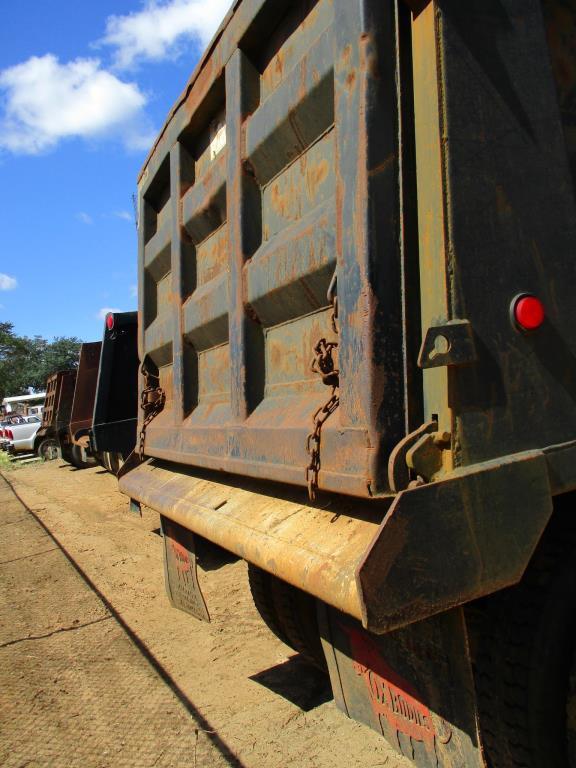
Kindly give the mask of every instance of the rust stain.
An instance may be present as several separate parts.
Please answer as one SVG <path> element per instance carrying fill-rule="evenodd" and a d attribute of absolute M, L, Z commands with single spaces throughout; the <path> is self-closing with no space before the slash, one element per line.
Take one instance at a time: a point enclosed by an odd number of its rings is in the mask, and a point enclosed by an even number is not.
<path fill-rule="evenodd" d="M 342 51 L 341 58 L 341 62 L 344 67 L 348 67 L 352 58 L 353 51 L 352 47 L 349 43 Z"/>
<path fill-rule="evenodd" d="M 350 92 L 354 88 L 356 80 L 356 73 L 354 69 L 347 74 L 346 81 L 345 80 L 346 85 L 346 89 Z"/>
<path fill-rule="evenodd" d="M 308 197 L 311 201 L 315 200 L 317 196 L 319 187 L 324 183 L 328 176 L 329 172 L 329 164 L 327 160 L 323 159 L 317 164 L 308 169 L 306 175 L 306 185 Z"/>

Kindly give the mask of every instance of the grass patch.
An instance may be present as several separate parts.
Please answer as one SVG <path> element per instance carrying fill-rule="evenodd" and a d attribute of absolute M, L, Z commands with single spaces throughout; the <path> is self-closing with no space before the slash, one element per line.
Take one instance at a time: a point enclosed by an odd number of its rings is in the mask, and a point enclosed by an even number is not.
<path fill-rule="evenodd" d="M 19 461 L 15 461 L 11 459 L 8 453 L 4 451 L 0 451 L 0 471 L 16 471 L 25 467 L 37 464 L 43 464 L 44 461 L 35 462 L 32 464 L 23 464 Z"/>
<path fill-rule="evenodd" d="M 15 468 L 7 453 L 3 451 L 0 451 L 0 470 L 11 470 Z"/>

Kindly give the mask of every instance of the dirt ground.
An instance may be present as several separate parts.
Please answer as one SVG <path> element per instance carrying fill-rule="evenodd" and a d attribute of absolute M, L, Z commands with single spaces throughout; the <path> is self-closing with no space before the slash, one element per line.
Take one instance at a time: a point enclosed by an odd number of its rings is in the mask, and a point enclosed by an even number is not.
<path fill-rule="evenodd" d="M 252 605 L 244 563 L 209 550 L 200 577 L 213 622 L 205 625 L 170 606 L 164 590 L 162 552 L 158 515 L 144 508 L 142 520 L 129 512 L 126 498 L 118 492 L 115 478 L 99 469 L 78 471 L 59 461 L 0 472 L 0 764 L 5 768 L 143 766 L 237 766 L 241 768 L 372 768 L 406 768 L 411 764 L 396 756 L 378 734 L 348 719 L 335 708 L 327 680 L 270 634 Z"/>

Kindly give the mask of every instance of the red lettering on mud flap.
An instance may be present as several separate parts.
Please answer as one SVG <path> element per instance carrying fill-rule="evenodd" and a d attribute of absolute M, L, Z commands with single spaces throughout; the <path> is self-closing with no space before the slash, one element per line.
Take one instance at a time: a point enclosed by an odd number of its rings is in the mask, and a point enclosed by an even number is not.
<path fill-rule="evenodd" d="M 168 538 L 168 541 L 173 553 L 175 566 L 179 572 L 184 573 L 189 572 L 191 568 L 190 557 L 188 550 L 173 538 Z"/>
<path fill-rule="evenodd" d="M 203 621 L 210 621 L 208 610 L 198 582 L 197 567 L 193 534 L 182 526 L 162 517 L 161 521 L 164 541 L 166 587 L 171 602 L 173 606 L 190 614 Z"/>
<path fill-rule="evenodd" d="M 430 709 L 421 701 L 421 697 L 409 682 L 403 679 L 384 662 L 377 645 L 361 632 L 349 627 L 342 627 L 349 637 L 355 672 L 364 679 L 370 698 L 373 711 L 378 718 L 383 717 L 391 728 L 434 749 L 436 740 L 446 743 L 451 739 L 451 727 L 439 718 L 439 728 L 435 726 Z"/>

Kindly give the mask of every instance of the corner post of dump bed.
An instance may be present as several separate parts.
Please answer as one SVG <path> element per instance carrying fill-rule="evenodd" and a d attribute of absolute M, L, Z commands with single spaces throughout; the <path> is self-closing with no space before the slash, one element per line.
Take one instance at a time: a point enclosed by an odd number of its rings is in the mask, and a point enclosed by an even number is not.
<path fill-rule="evenodd" d="M 260 96 L 260 75 L 242 51 L 238 48 L 227 63 L 225 75 L 226 92 L 227 194 L 227 215 L 229 231 L 229 325 L 231 380 L 231 413 L 233 422 L 242 423 L 260 400 L 264 376 L 263 369 L 263 338 L 261 326 L 246 312 L 243 268 L 246 261 L 255 251 L 261 241 L 261 211 L 260 192 L 256 180 L 249 173 L 244 164 L 245 151 L 244 122 L 248 115 L 257 108 Z"/>
<path fill-rule="evenodd" d="M 170 150 L 170 195 L 172 230 L 171 243 L 172 302 L 173 328 L 172 338 L 173 348 L 173 418 L 175 427 L 180 427 L 185 417 L 186 396 L 184 379 L 187 374 L 187 351 L 184 347 L 183 330 L 182 304 L 190 294 L 196 282 L 196 258 L 195 247 L 184 227 L 182 213 L 182 197 L 194 183 L 195 175 L 194 161 L 181 141 L 177 141 Z"/>
<path fill-rule="evenodd" d="M 138 181 L 137 225 L 138 251 L 138 323 L 137 338 L 138 358 L 141 364 L 144 358 L 145 309 L 145 245 L 146 241 L 145 232 L 147 224 L 146 209 L 148 205 L 141 191 L 147 178 L 145 171 Z M 143 378 L 139 369 L 137 381 L 138 397 L 137 401 L 140 405 L 143 388 Z M 138 406 L 137 419 L 137 429 L 139 434 L 143 420 L 143 412 Z"/>
<path fill-rule="evenodd" d="M 420 14 L 415 16 L 412 24 L 417 188 L 420 266 L 422 339 L 429 327 L 452 319 L 449 298 L 447 240 L 447 201 L 445 193 L 446 183 L 442 139 L 445 130 L 441 99 L 442 77 L 442 60 L 437 31 L 437 5 L 432 1 Z M 445 367 L 429 368 L 423 372 L 424 406 L 424 422 L 428 421 L 437 415 L 439 431 L 453 434 L 453 422 L 448 400 L 448 385 L 449 369 Z M 451 452 L 445 451 L 444 456 L 450 461 Z"/>
<path fill-rule="evenodd" d="M 365 0 L 334 0 L 334 51 L 336 148 L 336 199 L 338 228 L 336 240 L 338 279 L 340 398 L 339 418 L 344 428 L 365 430 L 367 434 L 369 491 L 373 493 L 387 491 L 386 462 L 395 444 L 405 436 L 405 380 L 402 281 L 402 242 L 400 190 L 399 104 L 396 83 L 398 77 L 395 2 L 372 3 Z"/>

